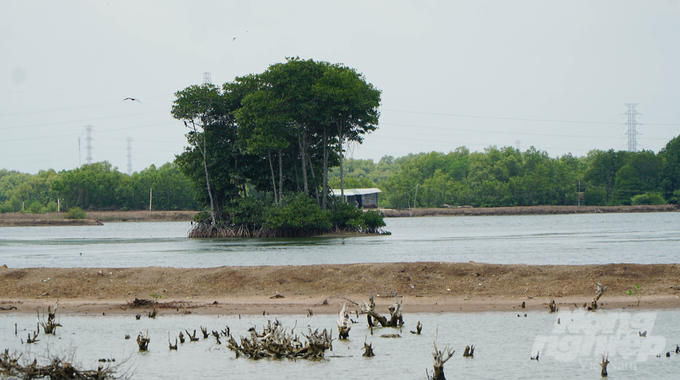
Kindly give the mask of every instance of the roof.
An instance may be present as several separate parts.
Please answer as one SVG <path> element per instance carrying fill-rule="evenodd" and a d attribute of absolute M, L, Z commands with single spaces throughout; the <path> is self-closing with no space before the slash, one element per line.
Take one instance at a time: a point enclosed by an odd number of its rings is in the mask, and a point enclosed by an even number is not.
<path fill-rule="evenodd" d="M 361 189 L 344 189 L 344 195 L 346 196 L 361 195 L 365 195 L 379 193 L 383 192 L 380 189 L 376 188 L 363 188 Z M 338 189 L 331 189 L 331 191 L 332 195 L 336 196 L 340 196 L 342 190 Z"/>

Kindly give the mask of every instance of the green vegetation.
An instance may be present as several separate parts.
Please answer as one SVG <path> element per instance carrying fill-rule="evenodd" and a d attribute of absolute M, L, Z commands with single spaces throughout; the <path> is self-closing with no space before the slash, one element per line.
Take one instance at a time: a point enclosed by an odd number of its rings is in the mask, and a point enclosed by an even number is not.
<path fill-rule="evenodd" d="M 399 158 L 385 157 L 376 164 L 371 160 L 346 160 L 347 183 L 361 187 L 378 187 L 383 191 L 380 197 L 380 207 L 391 208 L 459 206 L 494 207 L 547 205 L 574 205 L 579 203 L 579 192 L 583 193 L 580 205 L 616 205 L 677 203 L 680 198 L 680 137 L 675 137 L 658 155 L 650 151 L 632 152 L 611 150 L 607 151 L 593 150 L 585 157 L 575 157 L 568 155 L 552 158 L 545 152 L 532 148 L 523 153 L 511 147 L 498 148 L 490 147 L 481 152 L 471 152 L 465 147 L 458 148 L 448 154 L 436 152 L 415 154 Z M 328 183 L 339 184 L 338 177 L 331 177 Z M 336 175 L 338 171 L 332 171 L 331 176 Z"/>
<path fill-rule="evenodd" d="M 636 283 L 634 284 L 635 288 L 633 289 L 628 289 L 626 292 L 627 295 L 635 296 L 637 300 L 637 306 L 639 306 L 641 299 L 643 294 L 641 285 L 640 285 Z"/>
<path fill-rule="evenodd" d="M 67 219 L 85 219 L 86 217 L 86 212 L 84 211 L 79 207 L 75 207 L 70 209 L 65 213 L 64 214 L 64 218 Z"/>
<path fill-rule="evenodd" d="M 100 162 L 67 171 L 57 172 L 53 170 L 42 171 L 35 175 L 21 173 L 14 171 L 0 170 L 0 212 L 19 212 L 44 213 L 57 211 L 57 198 L 63 209 L 78 207 L 84 210 L 140 210 L 149 208 L 149 189 L 153 189 L 153 198 L 152 209 L 157 210 L 197 210 L 199 206 L 189 180 L 183 174 L 175 164 L 167 163 L 159 168 L 152 166 L 130 176 L 120 172 L 108 162 Z"/>
<path fill-rule="evenodd" d="M 365 230 L 366 225 L 361 217 L 345 220 L 336 216 L 339 206 L 344 213 L 345 206 L 330 197 L 329 172 L 333 167 L 339 167 L 338 184 L 344 187 L 343 157 L 347 142 L 362 143 L 364 135 L 377 129 L 380 92 L 355 70 L 342 65 L 290 58 L 286 62 L 272 65 L 263 73 L 239 77 L 219 88 L 213 85 L 191 86 L 176 93 L 172 116 L 183 121 L 190 131 L 186 134 L 189 145 L 183 153 L 177 156 L 175 162 L 191 181 L 198 195 L 198 200 L 208 211 L 207 218 L 197 225 L 192 236 L 309 236 L 337 229 Z"/>

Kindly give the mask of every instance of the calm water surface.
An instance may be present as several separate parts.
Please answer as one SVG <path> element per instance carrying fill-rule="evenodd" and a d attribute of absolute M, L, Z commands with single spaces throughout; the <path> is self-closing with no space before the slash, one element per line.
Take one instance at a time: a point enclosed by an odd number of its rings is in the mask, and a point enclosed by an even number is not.
<path fill-rule="evenodd" d="M 107 223 L 103 226 L 59 227 L 0 227 L 0 263 L 14 268 L 29 267 L 129 267 L 146 266 L 201 267 L 264 265 L 295 265 L 336 263 L 441 261 L 468 262 L 546 264 L 592 264 L 618 262 L 653 263 L 680 263 L 680 212 L 668 213 L 496 216 L 396 218 L 386 219 L 387 230 L 393 233 L 389 236 L 312 238 L 304 239 L 186 239 L 190 226 L 189 222 L 135 223 Z"/>
<path fill-rule="evenodd" d="M 640 378 L 677 379 L 680 357 L 674 353 L 667 359 L 664 354 L 680 342 L 680 314 L 676 311 L 642 312 L 606 312 L 556 315 L 545 312 L 532 312 L 525 318 L 509 312 L 484 313 L 409 314 L 405 304 L 405 327 L 401 332 L 397 329 L 377 329 L 371 336 L 363 317 L 353 327 L 348 341 L 335 341 L 325 360 L 253 360 L 238 358 L 212 337 L 182 344 L 177 351 L 170 351 L 167 344 L 169 332 L 173 342 L 179 331 L 196 329 L 201 336 L 199 326 L 205 326 L 210 330 L 219 330 L 229 326 L 235 338 L 247 334 L 247 329 L 254 326 L 259 330 L 268 321 L 262 317 L 179 315 L 174 312 L 163 312 L 154 320 L 145 317 L 138 321 L 131 316 L 98 316 L 62 315 L 56 337 L 41 335 L 37 344 L 21 344 L 28 332 L 35 330 L 35 316 L 0 314 L 0 347 L 23 353 L 25 358 L 44 357 L 47 353 L 62 354 L 75 347 L 75 360 L 88 368 L 97 368 L 99 358 L 131 359 L 126 366 L 135 368 L 135 379 L 169 379 L 254 378 L 266 379 L 299 378 L 349 379 L 385 378 L 396 379 L 425 379 L 425 369 L 432 370 L 433 340 L 438 329 L 438 344 L 440 351 L 448 343 L 456 352 L 444 367 L 447 378 L 525 379 L 530 378 L 575 379 L 600 379 L 599 354 L 609 350 L 610 359 L 609 374 L 612 379 L 636 379 Z M 329 315 L 279 317 L 286 327 L 293 327 L 297 322 L 296 333 L 307 332 L 308 325 L 313 329 L 334 328 L 337 337 L 336 316 Z M 148 353 L 140 353 L 134 340 L 138 332 L 148 329 L 151 340 Z M 366 359 L 362 356 L 364 339 L 373 344 L 375 357 Z M 464 346 L 476 344 L 474 359 L 462 358 Z M 414 335 L 408 332 L 420 320 L 424 327 L 422 335 Z M 381 334 L 400 333 L 401 338 L 380 338 Z M 637 331 L 642 328 L 648 331 L 646 339 L 638 337 Z M 531 361 L 530 356 L 536 356 L 536 350 L 540 350 L 540 361 Z M 14 323 L 19 327 L 19 335 L 14 334 Z M 130 334 L 131 340 L 124 340 L 124 334 Z M 555 324 L 558 317 L 563 321 L 561 325 Z"/>

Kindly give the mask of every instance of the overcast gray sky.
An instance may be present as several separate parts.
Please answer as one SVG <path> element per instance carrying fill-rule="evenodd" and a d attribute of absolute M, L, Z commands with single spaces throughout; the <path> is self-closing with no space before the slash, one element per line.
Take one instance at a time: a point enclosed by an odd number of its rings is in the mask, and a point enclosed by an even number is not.
<path fill-rule="evenodd" d="M 20 1 L 0 0 L 0 167 L 34 174 L 43 169 L 73 169 L 86 160 L 84 126 L 93 125 L 93 161 L 107 160 L 123 172 L 127 171 L 126 138 L 131 137 L 133 171 L 174 160 L 185 144 L 185 127 L 169 115 L 175 92 L 203 80 L 203 72 L 210 72 L 216 85 L 250 73 L 258 73 L 289 56 L 340 63 L 361 71 L 367 80 L 383 91 L 379 129 L 349 153 L 352 157 L 378 160 L 383 156 L 433 151 L 448 152 L 462 145 L 478 152 L 489 146 L 536 147 L 554 157 L 569 153 L 580 157 L 593 149 L 626 150 L 625 103 L 639 103 L 638 148 L 657 152 L 680 131 L 680 5 L 678 1 L 164 1 Z M 122 100 L 127 97 L 139 98 L 141 103 Z"/>

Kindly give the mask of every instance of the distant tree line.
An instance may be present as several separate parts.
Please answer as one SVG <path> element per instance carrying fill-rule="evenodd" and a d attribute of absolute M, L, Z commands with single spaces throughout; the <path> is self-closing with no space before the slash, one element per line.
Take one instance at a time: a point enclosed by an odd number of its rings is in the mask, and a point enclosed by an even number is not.
<path fill-rule="evenodd" d="M 464 146 L 446 154 L 437 152 L 413 154 L 395 159 L 390 156 L 383 157 L 377 164 L 372 160 L 346 160 L 345 166 L 347 187 L 379 187 L 383 192 L 380 196 L 380 207 L 393 208 L 458 206 L 495 207 L 545 205 L 575 205 L 579 203 L 583 205 L 617 205 L 677 203 L 680 198 L 680 136 L 673 139 L 657 154 L 651 151 L 630 152 L 592 150 L 584 157 L 575 157 L 568 155 L 552 158 L 545 152 L 532 148 L 523 152 L 511 147 L 498 148 L 490 147 L 481 152 L 471 152 Z M 331 175 L 330 184 L 337 185 L 339 181 L 335 170 Z"/>
<path fill-rule="evenodd" d="M 196 200 L 195 193 L 189 180 L 174 163 L 167 163 L 158 168 L 153 165 L 139 172 L 135 172 L 131 176 L 120 172 L 108 162 L 99 162 L 82 166 L 72 170 L 57 172 L 51 169 L 32 175 L 4 169 L 0 170 L 0 212 L 19 212 L 44 213 L 57 211 L 57 199 L 59 199 L 62 211 L 77 207 L 86 210 L 141 210 L 149 208 L 150 190 L 152 188 L 152 210 L 197 210 L 200 206 Z"/>

